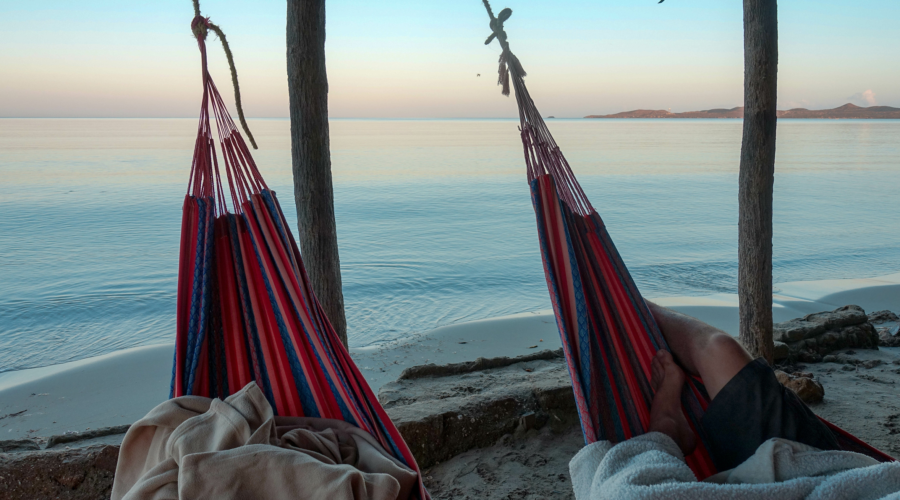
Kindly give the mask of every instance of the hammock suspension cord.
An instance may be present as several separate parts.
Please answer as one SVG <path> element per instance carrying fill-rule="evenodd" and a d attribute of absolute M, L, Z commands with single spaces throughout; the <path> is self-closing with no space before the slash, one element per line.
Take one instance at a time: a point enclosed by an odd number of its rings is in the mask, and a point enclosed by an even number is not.
<path fill-rule="evenodd" d="M 503 23 L 512 15 L 512 10 L 506 7 L 495 18 L 488 0 L 482 0 L 489 16 L 492 33 L 485 41 L 486 46 L 496 39 L 503 50 L 499 58 L 498 85 L 502 86 L 502 94 L 509 97 L 511 79 L 519 102 L 520 128 L 524 148 L 529 183 L 544 174 L 550 174 L 557 183 L 560 196 L 572 210 L 585 217 L 594 211 L 593 207 L 577 181 L 567 161 L 561 152 L 544 121 L 541 117 L 528 92 L 523 79 L 527 75 L 518 58 L 511 52 Z"/>
<path fill-rule="evenodd" d="M 258 149 L 257 145 L 253 136 L 249 129 L 244 115 L 237 72 L 233 57 L 233 55 L 224 33 L 220 27 L 210 22 L 209 18 L 203 18 L 200 12 L 199 0 L 193 0 L 193 4 L 195 16 L 191 25 L 192 31 L 199 43 L 203 43 L 207 36 L 209 30 L 214 31 L 221 41 L 227 60 L 230 70 L 235 96 L 235 104 L 242 127 L 254 149 Z M 206 77 L 206 66 L 204 63 L 204 80 Z M 205 48 L 204 53 L 205 58 Z"/>
<path fill-rule="evenodd" d="M 200 119 L 190 179 L 187 192 L 197 197 L 215 198 L 215 215 L 222 215 L 229 212 L 214 143 L 209 117 L 209 104 L 212 104 L 213 113 L 216 119 L 218 139 L 221 147 L 225 173 L 228 181 L 230 198 L 235 212 L 239 212 L 239 207 L 250 198 L 251 194 L 267 188 L 246 144 L 237 129 L 208 71 L 208 61 L 205 40 L 209 28 L 220 34 L 220 29 L 202 16 L 195 16 L 191 24 L 192 32 L 195 34 L 201 54 L 203 93 Z M 235 84 L 237 108 L 241 112 L 236 75 L 233 64 L 233 59 L 229 57 L 232 69 L 232 77 Z M 226 53 L 231 54 L 223 34 L 220 38 L 226 48 Z M 243 126 L 249 136 L 249 131 L 244 121 Z"/>

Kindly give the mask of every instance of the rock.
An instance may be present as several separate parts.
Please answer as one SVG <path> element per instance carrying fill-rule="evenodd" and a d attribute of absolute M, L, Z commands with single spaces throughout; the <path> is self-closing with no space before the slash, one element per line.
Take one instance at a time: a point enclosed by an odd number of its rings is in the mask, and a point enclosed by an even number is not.
<path fill-rule="evenodd" d="M 398 380 L 405 380 L 429 377 L 443 377 L 508 366 L 517 363 L 540 360 L 564 359 L 562 348 L 553 351 L 545 350 L 531 354 L 512 358 L 508 357 L 485 358 L 479 357 L 474 361 L 440 365 L 430 364 L 414 366 L 404 369 Z"/>
<path fill-rule="evenodd" d="M 797 347 L 801 349 L 805 349 L 813 351 L 817 351 L 818 343 L 816 337 L 812 337 L 803 340 L 797 343 Z"/>
<path fill-rule="evenodd" d="M 864 323 L 868 321 L 865 311 L 860 306 L 854 305 L 847 305 L 830 312 L 823 312 L 806 315 L 803 319 L 811 323 L 821 324 L 826 329 L 831 329 Z"/>
<path fill-rule="evenodd" d="M 880 324 L 888 322 L 900 322 L 900 318 L 894 313 L 888 310 L 881 310 L 883 311 L 878 311 L 868 314 L 868 321 L 873 324 Z"/>
<path fill-rule="evenodd" d="M 811 374 L 806 372 L 796 372 L 789 374 L 780 370 L 776 370 L 775 374 L 780 383 L 798 395 L 807 404 L 822 402 L 824 395 L 824 388 L 819 382 L 815 381 Z"/>
<path fill-rule="evenodd" d="M 836 363 L 847 365 L 856 365 L 862 363 L 862 360 L 848 356 L 844 353 L 838 353 L 833 355 Z"/>
<path fill-rule="evenodd" d="M 839 363 L 837 356 L 833 355 L 827 355 L 823 357 L 822 361 L 828 363 Z"/>
<path fill-rule="evenodd" d="M 877 359 L 871 359 L 873 360 L 868 360 L 860 362 L 858 365 L 864 368 L 869 369 L 873 368 L 882 364 L 882 361 Z"/>
<path fill-rule="evenodd" d="M 877 331 L 874 326 L 870 323 L 866 323 L 859 326 L 860 329 L 863 333 L 865 340 L 865 347 L 871 349 L 877 349 L 878 345 L 878 335 Z"/>
<path fill-rule="evenodd" d="M 797 354 L 797 359 L 802 362 L 813 363 L 817 363 L 822 361 L 822 356 L 816 352 L 808 349 L 803 349 L 805 350 L 800 350 Z"/>
<path fill-rule="evenodd" d="M 119 448 L 115 446 L 102 445 L 66 450 L 33 451 L 0 455 L 0 498 L 7 500 L 18 500 L 48 498 L 65 500 L 109 498 L 113 481 Z"/>
<path fill-rule="evenodd" d="M 795 319 L 773 325 L 773 335 L 774 339 L 781 342 L 790 343 L 797 342 L 820 334 L 825 332 L 825 328 L 822 324 L 816 323 L 811 323 L 803 319 Z"/>
<path fill-rule="evenodd" d="M 774 341 L 774 360 L 779 361 L 787 359 L 790 355 L 790 348 L 786 343 L 778 341 Z"/>
<path fill-rule="evenodd" d="M 12 440 L 0 441 L 0 452 L 5 453 L 13 452 L 32 451 L 39 450 L 40 446 L 37 441 L 30 439 L 20 439 L 18 440 Z"/>
<path fill-rule="evenodd" d="M 839 344 L 844 338 L 839 331 L 827 331 L 819 337 L 820 343 L 823 347 L 830 348 L 835 346 Z"/>
<path fill-rule="evenodd" d="M 109 436 L 113 436 L 124 435 L 130 427 L 130 425 L 122 425 L 118 426 L 107 427 L 80 432 L 73 432 L 61 435 L 52 436 L 48 439 L 46 447 L 48 449 L 52 448 L 60 444 L 91 440 L 97 438 Z"/>
<path fill-rule="evenodd" d="M 539 359 L 531 355 L 526 357 L 478 360 L 477 365 L 490 368 L 482 369 L 464 364 L 410 368 L 398 381 L 384 385 L 379 392 L 379 400 L 409 446 L 420 466 L 426 468 L 473 448 L 489 446 L 506 434 L 531 432 L 546 427 L 555 432 L 563 432 L 578 426 L 578 417 L 567 367 L 563 358 L 555 355 Z"/>
<path fill-rule="evenodd" d="M 897 334 L 900 329 L 896 326 L 893 327 L 885 327 L 877 329 L 878 335 L 878 345 L 884 347 L 896 347 L 900 346 L 900 335 Z"/>
<path fill-rule="evenodd" d="M 774 340 L 786 343 L 791 357 L 804 362 L 818 362 L 822 356 L 838 350 L 853 347 L 877 349 L 879 342 L 879 334 L 868 320 L 863 309 L 854 305 L 848 305 L 829 312 L 816 313 L 773 325 Z"/>

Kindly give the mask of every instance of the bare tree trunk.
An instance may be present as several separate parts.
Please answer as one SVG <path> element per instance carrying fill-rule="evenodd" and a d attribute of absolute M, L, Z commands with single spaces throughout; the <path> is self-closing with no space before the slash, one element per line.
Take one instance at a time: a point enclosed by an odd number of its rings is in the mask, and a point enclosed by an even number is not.
<path fill-rule="evenodd" d="M 772 313 L 772 224 L 774 171 L 776 140 L 777 66 L 778 52 L 777 29 L 777 0 L 744 0 L 744 40 L 745 62 L 743 136 L 739 180 L 739 273 L 738 280 L 740 315 L 740 340 L 753 356 L 763 356 L 771 365 L 774 353 Z"/>
<path fill-rule="evenodd" d="M 313 289 L 342 342 L 347 346 L 347 336 L 333 200 L 333 191 L 329 144 L 328 104 L 327 99 L 328 88 L 325 61 L 325 0 L 287 0 L 287 65 L 292 144 L 291 148 L 295 199 L 298 219 L 299 241 L 302 255 Z"/>

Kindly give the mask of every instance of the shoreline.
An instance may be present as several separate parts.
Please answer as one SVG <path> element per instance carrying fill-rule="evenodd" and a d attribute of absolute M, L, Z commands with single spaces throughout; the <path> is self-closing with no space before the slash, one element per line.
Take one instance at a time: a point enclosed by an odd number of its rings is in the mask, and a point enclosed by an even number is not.
<path fill-rule="evenodd" d="M 0 374 L 0 440 L 8 440 L 51 436 L 100 428 L 131 424 L 168 397 L 172 358 L 172 344 L 159 344 L 128 349 L 64 364 Z M 520 356 L 547 349 L 554 350 L 561 346 L 552 311 L 536 311 L 446 326 L 407 338 L 349 350 L 352 356 L 375 393 L 385 384 L 397 379 L 404 368 L 428 363 L 447 364 L 474 360 L 479 357 Z M 773 321 L 778 322 L 851 304 L 859 305 L 869 312 L 886 309 L 900 311 L 900 272 L 874 278 L 795 282 L 775 284 L 773 299 Z M 656 303 L 696 317 L 733 335 L 738 333 L 737 294 L 714 294 L 709 296 L 650 298 Z"/>

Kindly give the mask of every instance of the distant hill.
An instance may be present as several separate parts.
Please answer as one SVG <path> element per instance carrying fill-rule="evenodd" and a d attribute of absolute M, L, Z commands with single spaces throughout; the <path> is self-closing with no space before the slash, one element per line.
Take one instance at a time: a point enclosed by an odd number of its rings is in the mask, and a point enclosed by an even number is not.
<path fill-rule="evenodd" d="M 636 110 L 607 115 L 589 115 L 584 118 L 684 118 L 743 118 L 743 106 L 729 109 L 716 109 L 678 113 L 672 113 L 666 110 Z"/>
<path fill-rule="evenodd" d="M 884 106 L 860 107 L 849 103 L 837 108 L 825 110 L 810 110 L 803 108 L 797 108 L 784 111 L 777 111 L 777 117 L 782 118 L 848 119 L 900 119 L 900 108 Z M 589 115 L 584 118 L 620 119 L 675 118 L 743 118 L 743 106 L 729 109 L 715 109 L 677 113 L 672 113 L 666 110 L 636 110 L 607 115 Z"/>
<path fill-rule="evenodd" d="M 887 106 L 882 106 L 860 107 L 849 103 L 839 107 L 828 110 L 810 110 L 803 108 L 798 108 L 777 112 L 778 118 L 807 118 L 830 119 L 900 119 L 900 108 L 896 108 Z"/>

